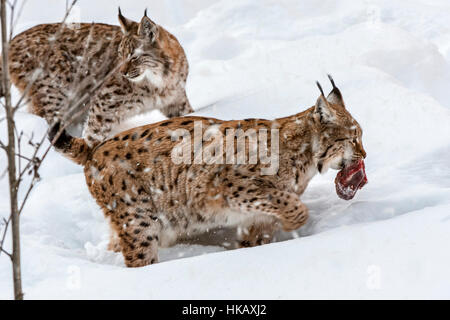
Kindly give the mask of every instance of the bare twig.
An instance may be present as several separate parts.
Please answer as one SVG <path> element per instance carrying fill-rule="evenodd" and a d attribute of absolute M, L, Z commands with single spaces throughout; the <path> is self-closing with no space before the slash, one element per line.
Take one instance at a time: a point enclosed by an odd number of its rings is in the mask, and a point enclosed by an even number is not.
<path fill-rule="evenodd" d="M 17 127 L 15 126 L 14 128 L 15 134 L 17 141 L 17 146 L 18 150 L 16 154 L 17 157 L 18 155 L 18 169 L 20 173 L 21 167 L 22 158 L 21 151 L 21 142 L 22 134 L 19 135 L 17 131 Z"/>
<path fill-rule="evenodd" d="M 24 198 L 23 199 L 19 209 L 19 215 L 21 214 L 24 207 L 28 198 L 31 193 L 32 189 L 34 188 L 35 184 L 39 179 L 33 177 L 32 181 L 28 187 L 28 189 L 26 193 Z"/>
<path fill-rule="evenodd" d="M 10 40 L 12 35 L 12 31 L 14 16 L 15 9 L 17 2 L 17 0 L 13 0 L 15 1 L 10 5 L 10 33 L 9 38 Z"/>
<path fill-rule="evenodd" d="M 0 256 L 2 252 L 3 253 L 4 253 L 10 257 L 10 259 L 12 259 L 12 255 L 4 249 L 4 244 L 6 237 L 7 232 L 9 224 L 11 220 L 11 215 L 8 219 L 8 220 L 4 218 L 1 220 L 3 220 L 2 222 L 4 226 L 3 233 L 0 242 Z"/>
<path fill-rule="evenodd" d="M 21 5 L 13 23 L 12 24 L 10 31 L 10 37 L 9 35 L 10 42 L 13 36 L 13 32 L 15 31 L 16 27 L 21 15 L 22 15 L 23 10 L 25 3 L 26 5 L 27 0 L 23 0 L 21 3 Z M 15 17 L 12 17 L 11 20 L 12 22 L 12 19 Z M 18 0 L 14 1 L 16 2 Z"/>
<path fill-rule="evenodd" d="M 12 254 L 11 254 L 5 250 L 1 247 L 0 248 L 0 252 L 2 252 L 8 256 L 12 261 L 13 259 Z"/>
<path fill-rule="evenodd" d="M 3 179 L 7 172 L 8 172 L 8 168 L 3 169 L 5 170 L 0 174 L 0 180 Z"/>
<path fill-rule="evenodd" d="M 0 248 L 2 248 L 3 249 L 6 236 L 9 224 L 11 220 L 11 216 L 10 216 L 7 221 L 4 217 L 3 220 L 4 226 L 3 233 L 2 237 L 0 241 Z"/>
<path fill-rule="evenodd" d="M 17 154 L 16 152 L 16 156 L 21 159 L 24 159 L 30 162 L 33 162 L 34 160 L 27 157 L 21 154 L 20 153 L 19 151 Z"/>

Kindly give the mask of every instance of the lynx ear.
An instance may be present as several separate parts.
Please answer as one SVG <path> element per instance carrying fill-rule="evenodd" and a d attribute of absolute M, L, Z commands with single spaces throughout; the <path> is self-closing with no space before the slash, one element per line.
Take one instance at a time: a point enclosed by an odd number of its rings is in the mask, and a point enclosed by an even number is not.
<path fill-rule="evenodd" d="M 122 14 L 120 7 L 118 9 L 118 19 L 121 26 L 122 31 L 124 34 L 128 34 L 132 31 L 133 27 L 133 24 L 135 24 L 135 22 L 124 17 Z"/>
<path fill-rule="evenodd" d="M 342 95 L 340 91 L 336 86 L 334 81 L 330 74 L 328 77 L 333 87 L 332 91 L 331 91 L 327 97 L 327 101 L 333 104 L 340 104 L 344 106 L 344 103 Z"/>
<path fill-rule="evenodd" d="M 315 111 L 314 109 L 315 114 L 319 117 L 320 121 L 320 122 L 325 123 L 332 122 L 335 118 L 334 111 L 333 111 L 324 95 L 322 88 L 319 82 L 316 82 L 316 83 L 318 87 L 321 92 L 321 94 L 317 100 L 315 106 Z"/>
<path fill-rule="evenodd" d="M 143 17 L 139 25 L 138 31 L 138 35 L 147 38 L 152 42 L 156 40 L 158 35 L 158 27 L 151 19 L 147 17 L 147 9 L 146 9 Z"/>

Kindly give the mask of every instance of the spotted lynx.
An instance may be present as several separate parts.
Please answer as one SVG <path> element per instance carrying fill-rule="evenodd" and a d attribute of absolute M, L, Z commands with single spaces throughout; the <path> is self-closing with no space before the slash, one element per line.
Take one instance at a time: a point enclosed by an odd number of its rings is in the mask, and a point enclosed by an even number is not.
<path fill-rule="evenodd" d="M 308 220 L 308 209 L 299 198 L 316 172 L 324 173 L 329 167 L 340 171 L 336 179 L 336 189 L 339 196 L 349 200 L 367 181 L 363 167 L 366 154 L 362 144 L 362 130 L 345 107 L 340 91 L 332 81 L 333 89 L 327 97 L 321 94 L 314 106 L 298 114 L 273 120 L 251 119 L 232 121 L 222 121 L 214 118 L 196 117 L 177 118 L 128 130 L 103 143 L 94 149 L 89 149 L 82 139 L 70 137 L 65 131 L 54 145 L 58 148 L 72 148 L 72 155 L 84 168 L 88 188 L 110 222 L 113 236 L 109 248 L 122 252 L 127 266 L 132 267 L 144 266 L 158 261 L 158 246 L 168 246 L 181 239 L 203 232 L 209 228 L 240 226 L 244 231 L 240 236 L 241 246 L 251 246 L 270 242 L 274 232 L 280 229 L 287 231 L 298 229 Z M 187 139 L 194 135 L 200 126 L 205 151 L 212 142 L 207 136 L 208 132 L 215 132 L 230 137 L 225 133 L 231 129 L 235 130 L 231 138 L 233 147 L 241 135 L 252 130 L 274 130 L 279 133 L 278 152 L 274 151 L 278 156 L 278 170 L 272 174 L 262 175 L 262 170 L 268 166 L 259 159 L 255 163 L 239 164 L 194 162 L 174 162 L 174 152 L 181 142 L 174 140 L 174 132 L 184 132 Z M 194 138 L 187 146 L 189 156 L 199 151 Z M 275 138 L 271 135 L 267 142 L 267 149 L 274 150 Z M 246 153 L 250 154 L 252 146 L 248 140 L 244 146 Z M 231 155 L 238 157 L 239 147 L 233 149 Z"/>
<path fill-rule="evenodd" d="M 66 109 L 67 102 L 80 88 L 87 89 L 91 88 L 108 74 L 113 73 L 88 101 L 86 118 L 81 117 L 75 121 L 85 123 L 83 136 L 89 146 L 106 139 L 117 124 L 128 117 L 154 109 L 158 109 L 169 118 L 193 112 L 184 89 L 188 72 L 188 63 L 184 52 L 176 38 L 162 27 L 155 23 L 145 14 L 139 24 L 124 17 L 119 9 L 119 20 L 121 27 L 99 23 L 74 25 L 50 24 L 38 25 L 18 35 L 11 41 L 9 59 L 11 80 L 20 90 L 26 93 L 31 103 L 29 111 L 46 119 L 50 125 L 56 120 L 61 121 Z"/>

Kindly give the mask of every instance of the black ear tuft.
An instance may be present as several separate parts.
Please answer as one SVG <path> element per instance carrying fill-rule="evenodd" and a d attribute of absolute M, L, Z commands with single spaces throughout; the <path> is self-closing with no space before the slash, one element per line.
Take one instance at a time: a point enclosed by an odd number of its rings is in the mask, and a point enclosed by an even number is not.
<path fill-rule="evenodd" d="M 130 32 L 132 28 L 132 21 L 128 19 L 123 16 L 119 5 L 118 10 L 118 19 L 123 33 L 126 34 Z"/>
<path fill-rule="evenodd" d="M 335 82 L 334 81 L 331 75 L 329 74 L 328 73 L 328 77 L 332 85 L 333 89 L 336 88 Z"/>
<path fill-rule="evenodd" d="M 147 7 L 144 12 L 144 16 L 147 17 Z"/>
<path fill-rule="evenodd" d="M 322 95 L 324 95 L 323 89 L 322 88 L 319 82 L 317 81 L 316 80 L 316 85 L 317 85 Z"/>
<path fill-rule="evenodd" d="M 340 91 L 335 84 L 334 80 L 331 75 L 328 74 L 328 77 L 333 87 L 332 91 L 330 93 L 327 97 L 327 99 L 330 103 L 337 104 L 344 104 L 342 95 Z"/>

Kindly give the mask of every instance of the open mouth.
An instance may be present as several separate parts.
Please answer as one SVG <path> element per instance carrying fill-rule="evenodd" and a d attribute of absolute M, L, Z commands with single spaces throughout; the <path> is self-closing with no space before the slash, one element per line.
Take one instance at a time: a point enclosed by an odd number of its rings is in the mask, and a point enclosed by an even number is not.
<path fill-rule="evenodd" d="M 367 177 L 365 171 L 365 167 L 363 159 L 353 162 L 345 167 L 340 171 L 338 173 L 335 180 L 336 191 L 339 197 L 345 200 L 349 200 L 353 198 L 358 190 L 362 188 L 368 182 Z"/>

